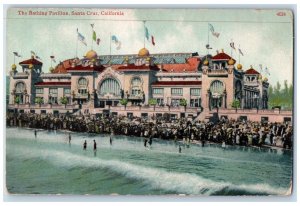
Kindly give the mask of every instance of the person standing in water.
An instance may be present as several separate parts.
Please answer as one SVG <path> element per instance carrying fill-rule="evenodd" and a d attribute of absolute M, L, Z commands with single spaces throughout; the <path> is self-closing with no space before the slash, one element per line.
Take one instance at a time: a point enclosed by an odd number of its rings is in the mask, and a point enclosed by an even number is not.
<path fill-rule="evenodd" d="M 180 145 L 179 148 L 179 153 L 181 153 L 181 149 L 182 150 Z"/>
<path fill-rule="evenodd" d="M 37 137 L 37 130 L 34 130 L 34 133 L 36 139 Z"/>
<path fill-rule="evenodd" d="M 94 151 L 98 150 L 97 149 L 97 144 L 95 140 L 96 139 L 93 140 L 94 144 Z"/>
<path fill-rule="evenodd" d="M 83 145 L 83 150 L 86 150 L 87 146 L 87 144 L 86 139 Z"/>
<path fill-rule="evenodd" d="M 112 137 L 110 135 L 110 145 L 112 145 Z"/>
<path fill-rule="evenodd" d="M 71 134 L 69 132 L 69 138 L 68 136 L 69 142 L 70 145 L 71 141 Z"/>

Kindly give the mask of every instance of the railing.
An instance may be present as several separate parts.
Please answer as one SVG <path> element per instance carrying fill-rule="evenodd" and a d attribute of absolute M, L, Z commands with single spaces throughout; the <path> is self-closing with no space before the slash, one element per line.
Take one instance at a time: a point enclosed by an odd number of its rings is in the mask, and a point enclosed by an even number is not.
<path fill-rule="evenodd" d="M 24 109 L 78 109 L 79 107 L 80 106 L 76 104 L 74 105 L 70 104 L 66 105 L 56 104 L 10 104 L 9 103 L 8 108 L 13 109 L 11 108 Z"/>
<path fill-rule="evenodd" d="M 255 109 L 257 108 L 249 109 L 228 109 L 221 108 L 217 109 L 213 109 L 209 112 L 212 113 L 214 113 L 219 112 L 217 113 L 232 114 L 236 113 L 241 114 L 254 114 L 256 113 L 269 115 L 267 114 L 281 114 L 292 115 L 292 111 L 286 111 L 288 110 L 281 111 L 278 109 L 269 110 L 263 109 Z"/>

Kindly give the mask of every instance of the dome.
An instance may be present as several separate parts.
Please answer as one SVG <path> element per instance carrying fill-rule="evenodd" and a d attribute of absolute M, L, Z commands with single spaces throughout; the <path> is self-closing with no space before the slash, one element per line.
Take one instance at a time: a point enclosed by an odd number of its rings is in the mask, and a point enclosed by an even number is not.
<path fill-rule="evenodd" d="M 97 58 L 97 53 L 93 50 L 91 50 L 87 52 L 85 56 L 87 59 L 93 59 Z"/>
<path fill-rule="evenodd" d="M 52 67 L 50 67 L 49 70 L 52 74 L 54 70 L 54 68 Z"/>
<path fill-rule="evenodd" d="M 13 64 L 11 67 L 12 70 L 15 71 L 17 67 L 16 64 Z"/>
<path fill-rule="evenodd" d="M 204 59 L 203 65 L 207 66 L 209 63 L 210 62 L 206 59 L 205 61 Z"/>
<path fill-rule="evenodd" d="M 265 76 L 264 81 L 267 82 L 268 80 L 267 76 L 266 78 Z"/>
<path fill-rule="evenodd" d="M 238 64 L 237 67 L 238 70 L 242 70 L 242 65 L 240 64 Z"/>
<path fill-rule="evenodd" d="M 138 56 L 141 57 L 149 56 L 150 55 L 149 50 L 145 49 L 147 48 L 143 48 L 139 50 Z"/>
<path fill-rule="evenodd" d="M 236 62 L 232 59 L 228 60 L 228 62 L 229 65 L 234 65 L 235 63 Z"/>

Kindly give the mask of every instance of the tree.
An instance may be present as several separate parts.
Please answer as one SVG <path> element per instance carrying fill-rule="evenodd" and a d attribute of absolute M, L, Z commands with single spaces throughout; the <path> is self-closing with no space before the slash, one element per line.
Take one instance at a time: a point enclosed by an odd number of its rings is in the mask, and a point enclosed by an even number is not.
<path fill-rule="evenodd" d="M 128 104 L 128 100 L 123 98 L 123 99 L 120 100 L 120 104 L 124 106 L 126 110 L 126 105 Z"/>
<path fill-rule="evenodd" d="M 154 111 L 155 109 L 155 107 L 157 103 L 157 100 L 153 98 L 151 99 L 149 99 L 148 104 L 154 106 Z"/>
<path fill-rule="evenodd" d="M 18 104 L 20 103 L 20 98 L 18 97 L 15 98 L 15 103 Z"/>
<path fill-rule="evenodd" d="M 65 105 L 66 106 L 68 102 L 68 101 L 67 97 L 61 97 L 60 99 L 60 103 Z"/>
<path fill-rule="evenodd" d="M 180 104 L 179 102 L 180 106 L 182 106 L 186 107 L 187 105 L 187 100 L 183 98 L 181 99 L 180 100 Z"/>
<path fill-rule="evenodd" d="M 43 98 L 39 97 L 36 97 L 35 99 L 35 103 L 40 105 L 44 103 L 44 102 Z"/>
<path fill-rule="evenodd" d="M 240 108 L 240 101 L 237 99 L 236 99 L 231 103 L 231 107 L 236 109 L 237 111 L 237 108 Z"/>

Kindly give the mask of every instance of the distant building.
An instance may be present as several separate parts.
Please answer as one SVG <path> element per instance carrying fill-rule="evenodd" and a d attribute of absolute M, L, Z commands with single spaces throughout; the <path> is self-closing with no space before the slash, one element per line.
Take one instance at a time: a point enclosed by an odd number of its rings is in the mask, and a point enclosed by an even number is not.
<path fill-rule="evenodd" d="M 142 48 L 137 54 L 119 55 L 99 55 L 93 50 L 88 51 L 83 59 L 76 58 L 63 61 L 54 68 L 50 68 L 50 73 L 46 73 L 42 69 L 43 64 L 32 56 L 30 59 L 20 62 L 21 69 L 17 69 L 17 65 L 13 65 L 10 74 L 10 89 L 9 106 L 10 110 L 28 111 L 38 113 L 49 113 L 84 112 L 101 114 L 107 112 L 118 114 L 125 114 L 120 103 L 121 99 L 127 99 L 127 115 L 140 115 L 156 114 L 155 109 L 151 104 L 148 109 L 140 109 L 139 114 L 135 108 L 139 106 L 147 107 L 150 99 L 156 103 L 156 108 L 161 108 L 161 115 L 166 111 L 170 111 L 177 116 L 191 116 L 196 117 L 203 113 L 216 109 L 231 109 L 235 100 L 239 102 L 242 109 L 268 109 L 268 88 L 269 84 L 267 79 L 262 79 L 262 75 L 253 68 L 243 71 L 241 63 L 236 66 L 236 61 L 223 51 L 214 55 L 200 56 L 196 53 L 172 53 L 150 54 L 146 48 Z M 180 108 L 185 104 L 181 102 L 186 102 L 185 111 L 175 108 Z M 61 101 L 63 97 L 68 101 L 64 106 Z"/>

